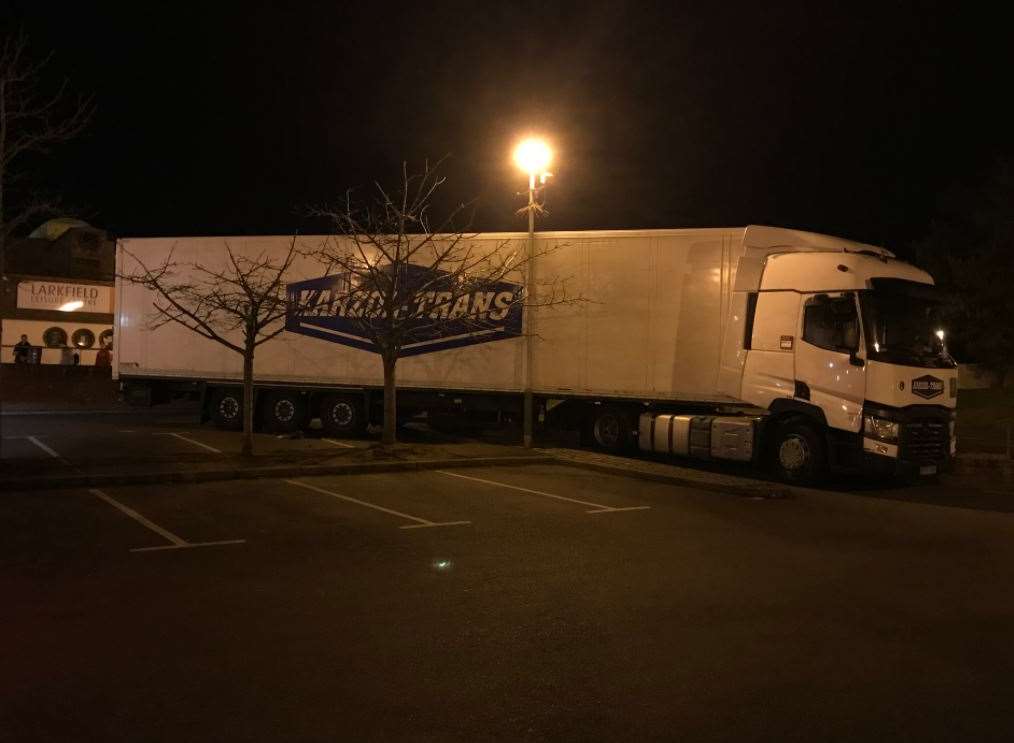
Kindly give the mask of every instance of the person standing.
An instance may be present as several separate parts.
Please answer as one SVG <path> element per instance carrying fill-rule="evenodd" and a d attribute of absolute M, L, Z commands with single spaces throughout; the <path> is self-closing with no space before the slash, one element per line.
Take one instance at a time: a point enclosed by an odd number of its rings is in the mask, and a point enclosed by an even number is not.
<path fill-rule="evenodd" d="M 95 365 L 97 367 L 111 367 L 111 346 L 103 346 L 96 352 Z"/>
<path fill-rule="evenodd" d="M 13 348 L 14 362 L 17 364 L 25 364 L 29 363 L 29 359 L 31 348 L 27 335 L 22 334 L 18 343 Z"/>

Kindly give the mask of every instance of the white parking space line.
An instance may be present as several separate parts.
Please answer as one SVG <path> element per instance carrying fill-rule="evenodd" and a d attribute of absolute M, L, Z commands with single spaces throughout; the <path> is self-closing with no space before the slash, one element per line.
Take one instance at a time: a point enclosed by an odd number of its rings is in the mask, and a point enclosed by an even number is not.
<path fill-rule="evenodd" d="M 218 449 L 186 436 L 173 432 L 161 432 L 153 434 L 156 435 L 171 436 L 187 442 L 212 452 L 215 453 L 222 454 L 221 450 Z"/>
<path fill-rule="evenodd" d="M 243 544 L 246 540 L 240 539 L 238 540 L 223 540 L 193 543 L 188 543 L 181 545 L 169 545 L 131 549 L 130 552 L 135 553 L 162 551 L 180 549 L 186 549 L 227 545 Z"/>
<path fill-rule="evenodd" d="M 340 447 L 351 448 L 359 448 L 353 445 L 332 439 L 328 438 L 324 438 L 323 441 L 327 442 Z"/>
<path fill-rule="evenodd" d="M 347 496 L 296 480 L 284 480 L 289 484 L 307 489 L 345 501 L 392 515 L 416 523 L 400 526 L 401 529 L 413 529 L 470 524 L 470 521 L 435 522 L 419 517 L 406 514 L 371 503 Z"/>
<path fill-rule="evenodd" d="M 627 511 L 650 510 L 651 506 L 614 507 L 559 495 L 505 483 L 441 470 L 435 472 L 448 476 L 454 477 L 518 491 L 549 498 L 593 507 L 593 509 L 585 512 L 590 514 L 607 513 Z"/>
<path fill-rule="evenodd" d="M 152 522 L 134 510 L 114 499 L 98 489 L 90 489 L 89 492 L 112 506 L 144 526 L 170 542 L 175 546 L 180 547 L 188 545 L 186 541 L 165 529 Z"/>
<path fill-rule="evenodd" d="M 228 540 L 192 543 L 185 540 L 151 521 L 136 511 L 116 500 L 98 489 L 90 489 L 89 492 L 107 503 L 171 543 L 171 544 L 153 547 L 133 548 L 129 552 L 141 552 L 158 551 L 174 549 L 184 549 L 211 546 L 238 544 L 244 543 L 246 540 Z"/>
<path fill-rule="evenodd" d="M 26 436 L 25 438 L 52 457 L 58 459 L 62 459 L 61 455 L 35 437 L 36 436 Z"/>

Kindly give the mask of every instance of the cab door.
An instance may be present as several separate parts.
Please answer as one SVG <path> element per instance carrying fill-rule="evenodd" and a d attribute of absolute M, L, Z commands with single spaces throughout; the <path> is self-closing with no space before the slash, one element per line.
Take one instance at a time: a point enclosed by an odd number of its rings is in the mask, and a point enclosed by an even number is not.
<path fill-rule="evenodd" d="M 796 398 L 807 398 L 824 412 L 828 425 L 834 428 L 855 432 L 860 430 L 862 422 L 862 409 L 865 396 L 866 370 L 865 359 L 861 356 L 862 342 L 857 298 L 853 292 L 825 292 L 804 295 L 801 305 L 800 322 L 801 330 L 795 358 Z"/>

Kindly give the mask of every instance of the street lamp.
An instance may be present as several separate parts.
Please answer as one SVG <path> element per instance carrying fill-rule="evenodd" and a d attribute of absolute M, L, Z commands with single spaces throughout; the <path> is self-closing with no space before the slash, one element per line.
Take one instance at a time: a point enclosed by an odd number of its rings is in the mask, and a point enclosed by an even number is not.
<path fill-rule="evenodd" d="M 553 152 L 549 145 L 543 140 L 536 138 L 527 138 L 518 143 L 513 152 L 514 160 L 518 167 L 529 176 L 528 193 L 528 204 L 520 211 L 528 211 L 528 239 L 526 288 L 528 311 L 524 313 L 526 328 L 525 342 L 526 350 L 524 401 L 523 441 L 526 448 L 531 448 L 533 444 L 534 416 L 533 375 L 533 349 L 534 319 L 533 312 L 535 293 L 535 273 L 534 269 L 535 245 L 535 210 L 541 210 L 541 206 L 536 202 L 537 180 L 542 186 L 552 174 L 547 171 L 552 161 Z"/>
<path fill-rule="evenodd" d="M 530 188 L 534 188 L 534 176 L 545 174 L 552 160 L 552 150 L 545 141 L 533 138 L 522 140 L 514 149 L 514 159 L 519 168 L 524 172 L 530 175 Z"/>

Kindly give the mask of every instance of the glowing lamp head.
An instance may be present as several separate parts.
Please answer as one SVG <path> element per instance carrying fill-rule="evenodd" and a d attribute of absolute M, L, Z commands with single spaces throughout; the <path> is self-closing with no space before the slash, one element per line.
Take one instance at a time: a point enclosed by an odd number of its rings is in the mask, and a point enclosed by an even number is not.
<path fill-rule="evenodd" d="M 945 332 L 943 329 L 939 329 L 935 331 L 936 335 L 941 342 L 943 342 L 945 338 Z"/>
<path fill-rule="evenodd" d="M 522 141 L 516 146 L 513 156 L 515 162 L 522 171 L 530 175 L 545 173 L 551 163 L 553 154 L 551 149 L 545 141 L 538 139 L 530 138 Z"/>

